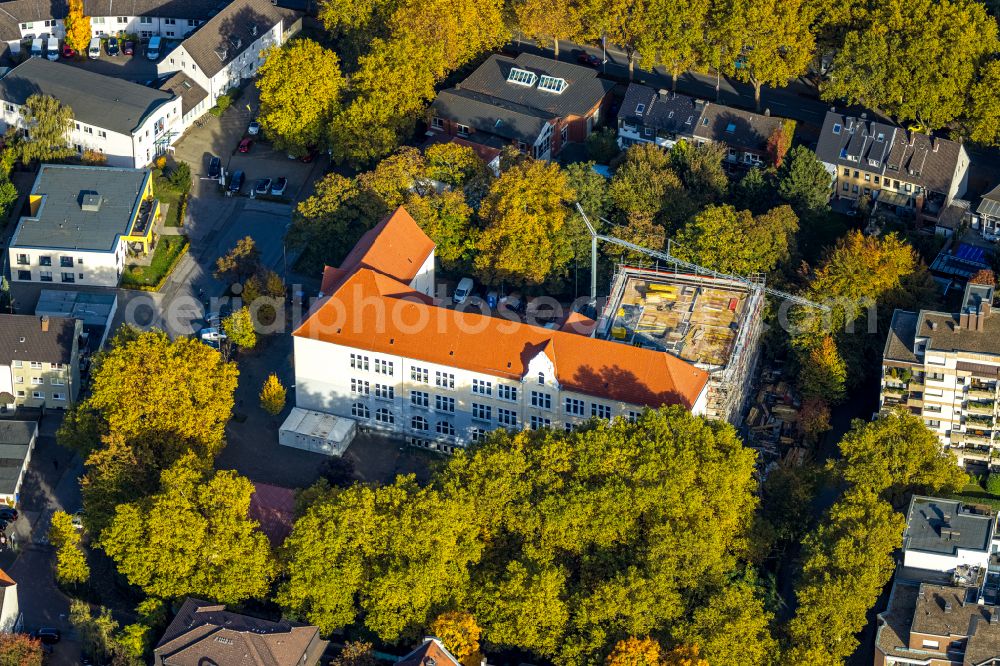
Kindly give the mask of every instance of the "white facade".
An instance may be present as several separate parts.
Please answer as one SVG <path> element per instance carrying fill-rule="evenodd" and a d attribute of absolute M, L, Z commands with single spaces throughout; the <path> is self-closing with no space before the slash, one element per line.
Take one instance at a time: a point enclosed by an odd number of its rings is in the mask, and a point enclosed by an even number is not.
<path fill-rule="evenodd" d="M 142 40 L 154 36 L 159 36 L 172 39 L 180 39 L 185 37 L 203 22 L 197 19 L 169 18 L 151 16 L 103 16 L 91 18 L 92 37 L 113 36 L 123 33 L 138 35 Z"/>
<path fill-rule="evenodd" d="M 2 587 L 2 601 L 0 601 L 0 632 L 7 633 L 13 633 L 21 630 L 22 618 L 19 609 L 18 593 L 17 584 L 11 579 L 4 574 L 4 579 L 0 581 L 0 587 Z"/>
<path fill-rule="evenodd" d="M 8 248 L 12 281 L 32 282 L 68 284 L 84 286 L 116 287 L 123 271 L 127 252 L 127 244 L 120 235 L 113 251 L 74 250 L 56 250 L 49 248 L 35 248 L 16 246 Z"/>

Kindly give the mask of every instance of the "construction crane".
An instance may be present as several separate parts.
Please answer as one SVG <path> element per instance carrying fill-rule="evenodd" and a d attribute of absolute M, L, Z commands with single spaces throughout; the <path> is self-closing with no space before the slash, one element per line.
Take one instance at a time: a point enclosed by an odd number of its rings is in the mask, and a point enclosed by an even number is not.
<path fill-rule="evenodd" d="M 591 235 L 591 253 L 592 257 L 591 276 L 591 300 L 597 302 L 597 247 L 598 241 L 608 242 L 639 253 L 688 269 L 698 275 L 706 275 L 711 277 L 736 281 L 746 284 L 750 289 L 761 290 L 767 294 L 798 305 L 829 311 L 829 307 L 795 295 L 765 286 L 762 278 L 754 279 L 748 277 L 723 273 L 677 258 L 669 253 L 650 249 L 615 237 L 599 234 L 583 210 L 578 201 L 575 206 Z M 611 223 L 601 218 L 604 222 Z"/>

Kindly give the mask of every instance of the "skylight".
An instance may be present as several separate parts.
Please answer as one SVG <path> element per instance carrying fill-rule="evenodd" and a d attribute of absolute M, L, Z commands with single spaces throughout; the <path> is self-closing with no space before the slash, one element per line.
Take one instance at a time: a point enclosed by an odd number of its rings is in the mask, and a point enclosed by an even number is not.
<path fill-rule="evenodd" d="M 537 75 L 532 72 L 515 67 L 511 69 L 507 81 L 511 83 L 528 87 L 533 87 L 537 79 Z"/>
<path fill-rule="evenodd" d="M 736 129 L 736 127 L 735 123 L 729 123 L 727 126 L 725 131 L 728 133 L 734 133 Z"/>
<path fill-rule="evenodd" d="M 842 126 L 838 123 L 837 123 L 833 125 L 833 133 L 839 135 L 841 132 Z"/>
<path fill-rule="evenodd" d="M 635 112 L 637 116 L 641 116 L 645 110 L 645 104 L 637 104 Z"/>
<path fill-rule="evenodd" d="M 568 85 L 565 79 L 544 75 L 539 78 L 538 89 L 556 94 L 560 94 L 565 90 Z"/>

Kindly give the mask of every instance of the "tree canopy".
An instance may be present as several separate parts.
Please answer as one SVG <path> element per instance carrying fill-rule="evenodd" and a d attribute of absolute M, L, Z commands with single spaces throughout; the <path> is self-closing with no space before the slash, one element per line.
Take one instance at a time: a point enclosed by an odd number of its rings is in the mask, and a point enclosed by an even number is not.
<path fill-rule="evenodd" d="M 15 145 L 21 160 L 27 162 L 57 160 L 74 155 L 74 149 L 69 144 L 68 135 L 73 125 L 73 110 L 54 97 L 47 95 L 36 93 L 28 97 L 21 111 L 26 133 Z"/>
<path fill-rule="evenodd" d="M 748 275 L 758 272 L 768 272 L 789 259 L 798 229 L 798 219 L 790 207 L 782 206 L 755 217 L 748 211 L 738 211 L 730 205 L 706 207 L 678 234 L 673 252 L 678 257 L 721 272 Z"/>

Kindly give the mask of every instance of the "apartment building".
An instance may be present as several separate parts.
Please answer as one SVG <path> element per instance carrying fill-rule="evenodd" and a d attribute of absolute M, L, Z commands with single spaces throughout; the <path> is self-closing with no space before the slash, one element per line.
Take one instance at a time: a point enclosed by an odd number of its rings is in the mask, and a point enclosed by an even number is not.
<path fill-rule="evenodd" d="M 281 45 L 300 30 L 302 13 L 276 6 L 269 0 L 234 0 L 205 23 L 173 50 L 167 53 L 157 64 L 157 73 L 160 77 L 183 72 L 191 83 L 204 91 L 204 109 L 212 108 L 219 97 L 230 89 L 253 77 L 264 60 L 263 55 L 267 48 Z"/>
<path fill-rule="evenodd" d="M 25 126 L 23 108 L 28 98 L 35 94 L 50 95 L 73 110 L 73 119 L 67 138 L 70 145 L 80 154 L 88 150 L 104 153 L 109 166 L 141 168 L 166 151 L 179 137 L 182 130 L 182 99 L 173 94 L 117 78 L 41 58 L 30 58 L 0 78 L 0 102 L 2 106 L 0 132 L 14 128 L 31 133 Z"/>
<path fill-rule="evenodd" d="M 966 286 L 960 311 L 956 313 L 896 310 L 893 315 L 883 357 L 880 404 L 883 410 L 901 408 L 922 416 L 925 422 L 938 436 L 943 446 L 954 451 L 961 465 L 980 469 L 1000 462 L 1000 435 L 997 431 L 997 391 L 1000 380 L 1000 315 L 993 312 L 994 286 L 970 283 Z"/>
<path fill-rule="evenodd" d="M 20 219 L 8 247 L 12 281 L 112 287 L 117 286 L 129 255 L 144 255 L 152 248 L 154 223 L 159 214 L 159 203 L 153 195 L 151 170 L 42 164 L 28 198 L 29 214 Z"/>
<path fill-rule="evenodd" d="M 496 149 L 512 145 L 538 159 L 548 160 L 557 157 L 566 144 L 584 142 L 607 112 L 614 83 L 598 78 L 594 69 L 522 53 L 515 58 L 493 54 L 460 84 L 440 92 L 431 106 L 429 134 L 458 137 Z"/>
<path fill-rule="evenodd" d="M 36 408 L 66 408 L 75 404 L 80 386 L 80 339 L 83 332 L 83 324 L 79 319 L 41 316 L 2 314 L 0 318 L 0 404 L 17 407 L 22 406 Z"/>
<path fill-rule="evenodd" d="M 698 414 L 706 413 L 708 373 L 676 357 L 662 352 L 581 335 L 591 327 L 568 326 L 558 330 L 527 324 L 513 317 L 492 316 L 475 310 L 451 309 L 433 301 L 434 245 L 402 207 L 369 232 L 339 268 L 326 271 L 321 289 L 324 297 L 294 334 L 297 407 L 354 419 L 363 426 L 405 436 L 411 444 L 446 452 L 480 439 L 495 428 L 572 428 L 592 418 L 636 418 L 644 408 L 678 403 Z"/>
<path fill-rule="evenodd" d="M 964 146 L 960 143 L 911 131 L 885 123 L 868 120 L 866 114 L 856 117 L 830 110 L 826 115 L 816 151 L 817 155 L 835 180 L 835 197 L 854 201 L 863 196 L 870 197 L 876 208 L 903 217 L 915 218 L 935 224 L 953 200 L 965 192 L 970 160 Z"/>

